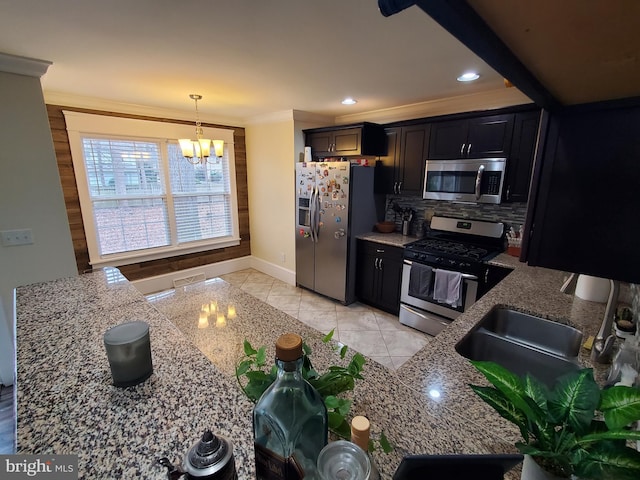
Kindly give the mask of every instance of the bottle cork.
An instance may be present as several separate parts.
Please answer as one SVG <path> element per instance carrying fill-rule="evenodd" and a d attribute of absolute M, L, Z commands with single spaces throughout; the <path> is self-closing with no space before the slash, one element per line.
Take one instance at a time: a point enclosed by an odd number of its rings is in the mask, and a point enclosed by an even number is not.
<path fill-rule="evenodd" d="M 292 333 L 287 333 L 282 335 L 277 339 L 276 346 L 276 357 L 282 361 L 287 362 L 294 361 L 301 357 L 303 352 L 302 345 L 302 340 L 299 335 Z"/>
<path fill-rule="evenodd" d="M 356 416 L 352 419 L 351 426 L 351 439 L 352 443 L 356 444 L 366 452 L 368 451 L 369 438 L 370 434 L 370 422 L 366 417 L 362 416 Z"/>

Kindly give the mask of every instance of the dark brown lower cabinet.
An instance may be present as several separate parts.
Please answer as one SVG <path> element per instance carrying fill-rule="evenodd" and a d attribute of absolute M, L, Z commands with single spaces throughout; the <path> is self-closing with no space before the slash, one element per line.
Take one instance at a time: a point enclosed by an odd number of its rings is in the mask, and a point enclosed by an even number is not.
<path fill-rule="evenodd" d="M 369 241 L 358 240 L 357 247 L 357 266 L 356 293 L 359 301 L 396 315 L 399 313 L 401 280 L 402 276 L 403 254 L 402 248 Z"/>

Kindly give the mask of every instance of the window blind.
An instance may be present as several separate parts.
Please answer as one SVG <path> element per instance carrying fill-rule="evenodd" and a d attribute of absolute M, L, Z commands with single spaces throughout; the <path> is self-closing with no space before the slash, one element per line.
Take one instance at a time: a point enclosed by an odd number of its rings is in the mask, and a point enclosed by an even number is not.
<path fill-rule="evenodd" d="M 82 136 L 82 144 L 85 168 L 99 251 L 101 256 L 211 240 L 231 236 L 233 232 L 233 219 L 228 148 L 226 144 L 223 158 L 210 157 L 206 164 L 192 164 L 183 157 L 178 144 L 173 142 L 148 141 Z"/>
<path fill-rule="evenodd" d="M 100 254 L 105 255 L 170 245 L 170 239 L 166 195 L 162 175 L 160 147 L 159 143 L 99 138 L 83 138 L 83 149 L 90 197 L 92 204 Z"/>

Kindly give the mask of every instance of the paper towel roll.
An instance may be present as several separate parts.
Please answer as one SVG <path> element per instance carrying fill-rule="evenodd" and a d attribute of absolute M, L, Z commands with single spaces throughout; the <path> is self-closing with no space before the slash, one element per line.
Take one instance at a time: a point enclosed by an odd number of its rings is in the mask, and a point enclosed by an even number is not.
<path fill-rule="evenodd" d="M 607 303 L 610 290 L 610 280 L 597 277 L 581 274 L 578 278 L 575 291 L 575 295 L 582 299 L 602 303 Z"/>
<path fill-rule="evenodd" d="M 311 146 L 306 146 L 304 152 L 304 162 L 311 162 L 312 160 Z"/>

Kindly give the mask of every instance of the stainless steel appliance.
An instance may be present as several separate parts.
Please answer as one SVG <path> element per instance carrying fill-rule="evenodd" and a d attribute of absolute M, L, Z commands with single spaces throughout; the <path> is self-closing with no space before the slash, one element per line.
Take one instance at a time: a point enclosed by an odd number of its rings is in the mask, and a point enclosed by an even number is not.
<path fill-rule="evenodd" d="M 506 162 L 506 158 L 486 158 L 484 159 L 435 160 L 427 160 L 426 165 L 423 198 L 427 199 L 456 201 L 462 202 L 499 204 L 501 200 Z"/>
<path fill-rule="evenodd" d="M 311 162 L 296 164 L 296 281 L 298 285 L 347 304 L 355 302 L 356 236 L 365 232 L 370 232 L 376 222 L 376 214 L 373 189 L 374 168 L 345 162 Z"/>
<path fill-rule="evenodd" d="M 405 246 L 401 290 L 400 322 L 434 336 L 467 309 L 489 289 L 489 266 L 485 263 L 504 249 L 504 224 L 499 222 L 491 222 L 439 216 L 434 216 L 424 238 Z M 458 280 L 459 284 L 454 286 L 454 292 L 458 294 L 458 301 L 450 302 L 436 291 L 436 280 L 443 279 L 448 280 Z"/>

